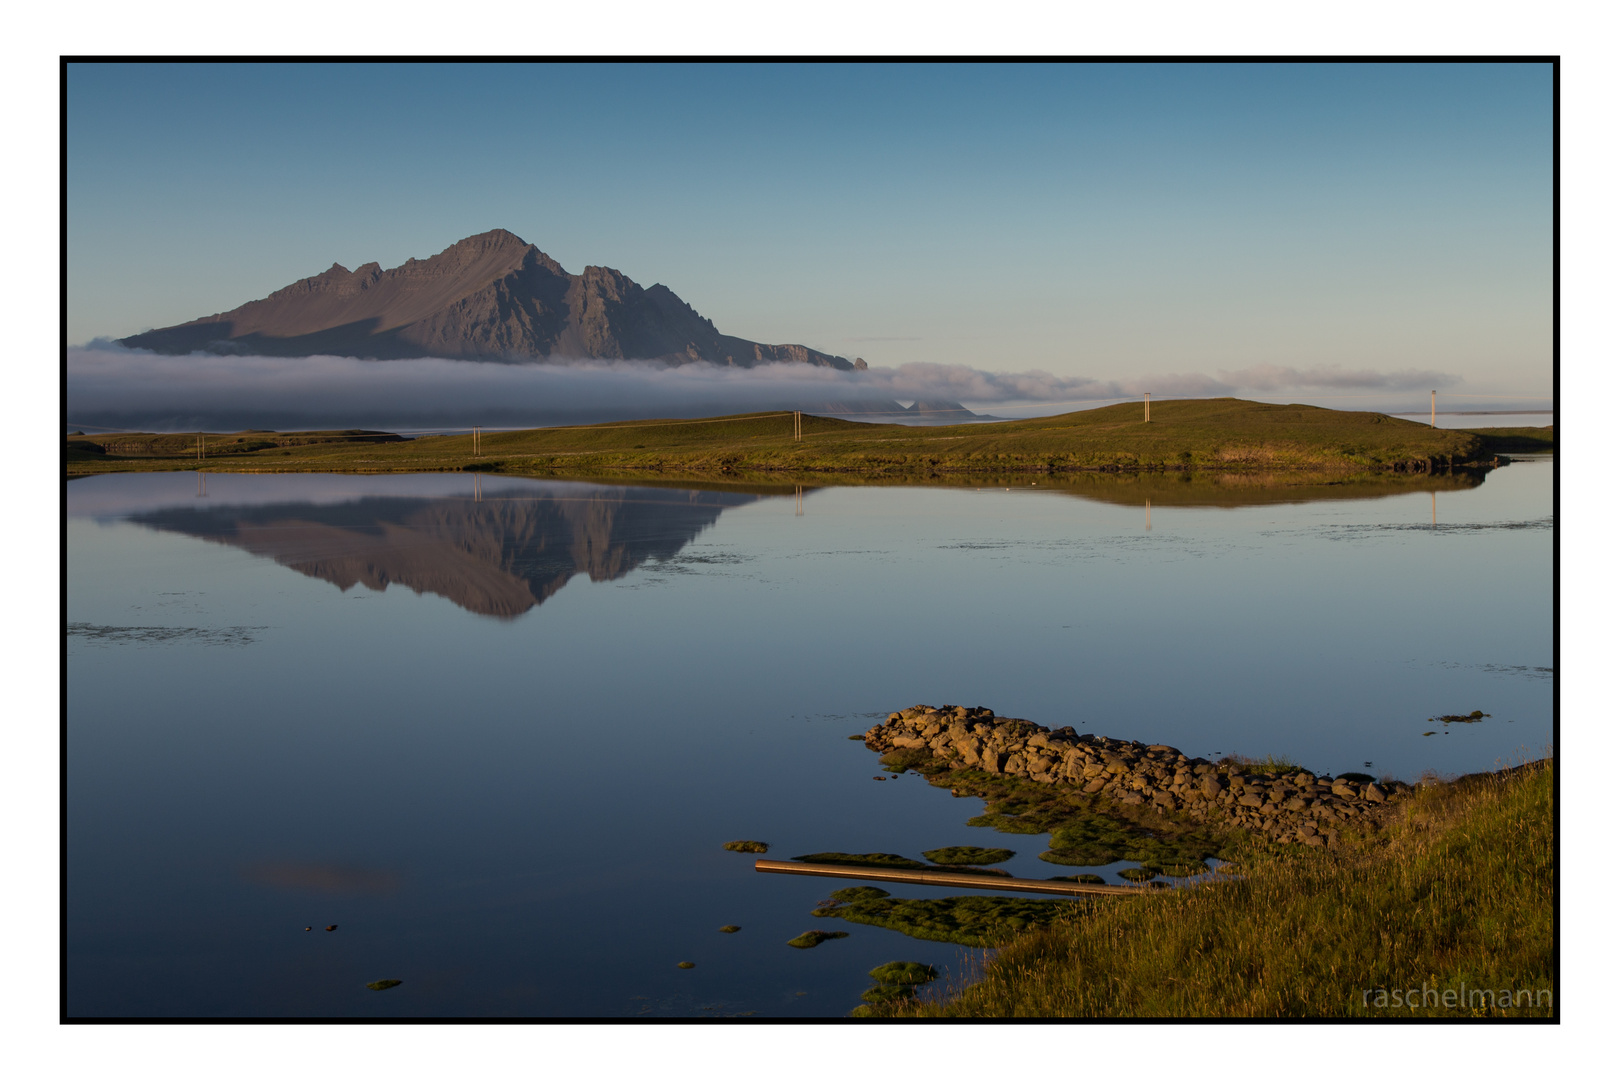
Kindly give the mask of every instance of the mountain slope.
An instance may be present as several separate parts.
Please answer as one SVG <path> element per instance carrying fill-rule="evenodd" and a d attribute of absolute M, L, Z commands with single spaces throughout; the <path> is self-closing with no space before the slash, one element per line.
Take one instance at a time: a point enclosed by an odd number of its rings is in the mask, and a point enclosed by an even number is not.
<path fill-rule="evenodd" d="M 412 259 L 389 271 L 372 262 L 351 272 L 339 265 L 234 310 L 121 339 L 122 345 L 173 355 L 197 351 L 288 356 L 323 354 L 392 359 L 426 356 L 523 362 L 550 359 L 643 359 L 675 363 L 704 362 L 745 367 L 783 361 L 851 370 L 851 361 L 797 345 L 766 345 L 723 334 L 663 284 L 644 288 L 612 268 L 589 266 L 579 275 L 568 274 L 556 261 L 512 233 L 499 229 L 467 238 L 426 261 Z"/>

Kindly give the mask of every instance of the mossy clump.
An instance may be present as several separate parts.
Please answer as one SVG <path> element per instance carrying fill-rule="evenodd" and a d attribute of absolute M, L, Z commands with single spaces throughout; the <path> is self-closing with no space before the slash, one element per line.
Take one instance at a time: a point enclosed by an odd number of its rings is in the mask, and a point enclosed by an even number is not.
<path fill-rule="evenodd" d="M 695 963 L 688 961 L 681 961 L 676 966 L 680 969 L 691 969 L 695 967 Z"/>
<path fill-rule="evenodd" d="M 869 853 L 859 854 L 839 852 L 820 852 L 811 854 L 792 857 L 794 861 L 817 864 L 868 866 L 892 869 L 924 869 L 926 864 L 901 856 L 888 853 Z"/>
<path fill-rule="evenodd" d="M 733 934 L 740 931 L 741 927 L 737 925 L 726 925 L 719 928 L 719 932 L 729 934 Z"/>
<path fill-rule="evenodd" d="M 367 988 L 374 991 L 382 991 L 402 984 L 402 980 L 392 979 L 383 979 L 366 984 Z"/>
<path fill-rule="evenodd" d="M 724 850 L 733 852 L 763 854 L 769 850 L 768 843 L 755 840 L 741 840 L 728 842 L 722 845 Z"/>
<path fill-rule="evenodd" d="M 1303 767 L 1285 756 L 1268 755 L 1263 758 L 1251 758 L 1239 755 L 1232 755 L 1222 758 L 1219 763 L 1226 766 L 1230 771 L 1248 773 L 1269 774 L 1295 773 L 1303 771 Z"/>
<path fill-rule="evenodd" d="M 1477 723 L 1491 715 L 1475 709 L 1471 713 L 1464 715 L 1447 715 L 1428 718 L 1433 722 L 1439 722 L 1443 724 L 1462 723 Z"/>
<path fill-rule="evenodd" d="M 845 938 L 849 936 L 847 932 L 826 932 L 813 930 L 804 933 L 786 942 L 791 946 L 802 949 L 814 948 L 826 940 Z"/>
<path fill-rule="evenodd" d="M 881 965 L 869 971 L 867 976 L 880 983 L 916 986 L 932 981 L 937 977 L 937 972 L 932 966 L 915 962 L 897 961 Z"/>
<path fill-rule="evenodd" d="M 1149 881 L 1159 876 L 1158 871 L 1145 867 L 1135 867 L 1119 870 L 1119 876 L 1126 880 L 1136 882 L 1144 882 Z"/>
<path fill-rule="evenodd" d="M 900 1000 L 915 998 L 915 988 L 909 985 L 899 985 L 881 984 L 871 987 L 863 992 L 861 996 L 864 1001 L 874 1004 L 886 1004 Z"/>
<path fill-rule="evenodd" d="M 905 748 L 891 751 L 883 755 L 880 760 L 887 772 L 902 773 L 908 769 L 933 763 L 934 757 L 933 752 L 926 748 Z"/>
<path fill-rule="evenodd" d="M 935 864 L 944 865 L 986 865 L 1003 862 L 1013 857 L 1016 853 L 1009 849 L 968 846 L 955 846 L 923 851 L 923 856 Z"/>
<path fill-rule="evenodd" d="M 1072 821 L 1053 830 L 1049 850 L 1039 856 L 1042 860 L 1063 865 L 1097 866 L 1124 860 L 1163 865 L 1189 865 L 1219 854 L 1223 847 L 1214 836 L 1201 830 L 1192 829 L 1177 835 L 1160 836 L 1145 828 L 1098 814 Z"/>
<path fill-rule="evenodd" d="M 1036 818 L 1013 814 L 1005 814 L 992 811 L 969 819 L 966 824 L 972 827 L 982 827 L 993 828 L 1000 832 L 1025 835 L 1038 835 L 1048 831 L 1049 827 L 1046 823 Z"/>
<path fill-rule="evenodd" d="M 832 900 L 841 903 L 850 903 L 865 900 L 883 899 L 891 895 L 886 891 L 880 888 L 868 886 L 858 886 L 836 890 L 830 894 Z"/>
<path fill-rule="evenodd" d="M 975 947 L 996 947 L 1008 941 L 1021 929 L 1049 923 L 1066 913 L 1076 911 L 1077 902 L 1068 900 L 1036 900 L 1019 897 L 959 896 L 934 899 L 884 898 L 820 907 L 811 913 L 818 917 L 837 917 L 852 922 L 893 929 L 915 938 Z"/>

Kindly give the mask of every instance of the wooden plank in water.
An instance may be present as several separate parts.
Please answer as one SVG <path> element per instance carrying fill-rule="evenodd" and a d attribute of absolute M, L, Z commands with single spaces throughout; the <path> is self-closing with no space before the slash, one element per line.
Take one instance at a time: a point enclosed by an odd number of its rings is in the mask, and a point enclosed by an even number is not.
<path fill-rule="evenodd" d="M 996 875 L 924 870 L 910 870 L 758 859 L 755 863 L 756 872 L 793 874 L 999 891 L 1032 892 L 1074 896 L 1103 896 L 1140 895 L 1150 890 L 1134 886 L 1104 885 L 1007 877 Z"/>

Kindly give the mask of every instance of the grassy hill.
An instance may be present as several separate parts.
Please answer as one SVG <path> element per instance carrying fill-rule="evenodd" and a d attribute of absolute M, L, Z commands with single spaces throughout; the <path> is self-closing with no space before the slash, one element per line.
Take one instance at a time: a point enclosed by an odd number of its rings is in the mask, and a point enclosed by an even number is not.
<path fill-rule="evenodd" d="M 207 456 L 198 463 L 196 435 L 121 434 L 68 437 L 65 456 L 68 475 L 159 470 L 400 472 L 474 470 L 544 476 L 751 476 L 840 482 L 865 478 L 1145 470 L 1368 472 L 1421 472 L 1489 461 L 1494 453 L 1483 433 L 1440 429 L 1380 414 L 1226 399 L 1155 402 L 1150 423 L 1143 423 L 1140 405 L 1120 405 L 1037 419 L 925 428 L 869 424 L 804 415 L 801 440 L 794 440 L 792 413 L 749 414 L 700 420 L 659 420 L 485 433 L 477 455 L 470 434 L 404 439 L 376 431 L 207 434 Z"/>

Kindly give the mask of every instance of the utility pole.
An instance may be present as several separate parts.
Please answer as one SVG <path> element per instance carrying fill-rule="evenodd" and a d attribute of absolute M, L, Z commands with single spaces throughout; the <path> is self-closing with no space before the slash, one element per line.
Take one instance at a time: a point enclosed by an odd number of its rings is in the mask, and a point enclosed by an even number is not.
<path fill-rule="evenodd" d="M 802 441 L 802 411 L 794 411 L 794 438 L 795 442 Z"/>
<path fill-rule="evenodd" d="M 1436 391 L 1431 390 L 1431 428 L 1436 428 Z"/>
<path fill-rule="evenodd" d="M 1144 423 L 1150 422 L 1150 393 L 1144 392 Z"/>

